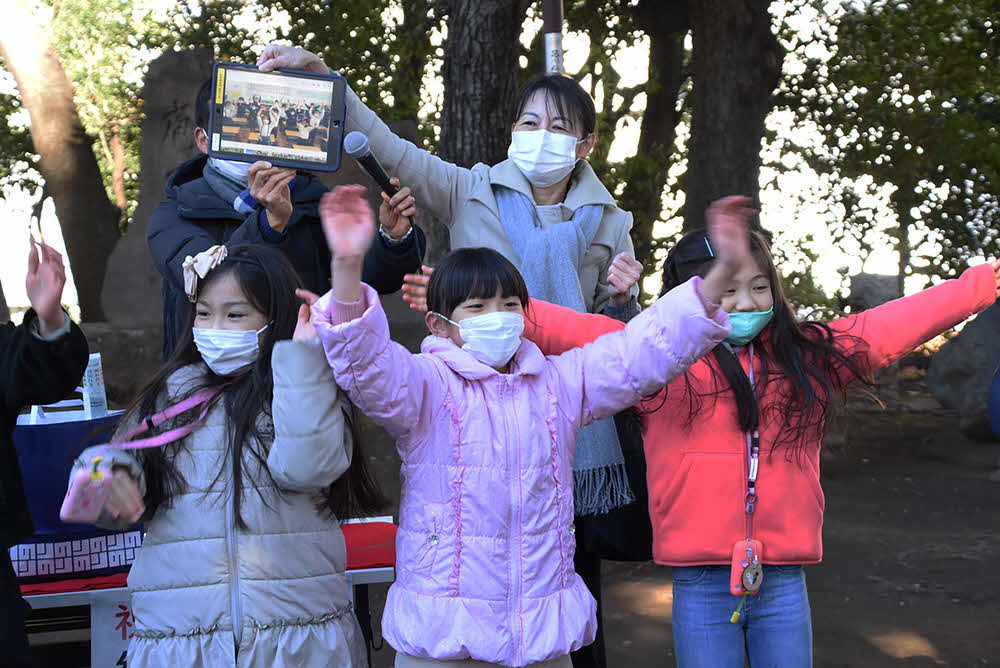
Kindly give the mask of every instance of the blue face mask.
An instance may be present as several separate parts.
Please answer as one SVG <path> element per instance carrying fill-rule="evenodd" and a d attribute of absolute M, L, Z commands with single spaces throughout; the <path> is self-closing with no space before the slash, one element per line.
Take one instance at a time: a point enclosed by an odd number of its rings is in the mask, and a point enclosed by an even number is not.
<path fill-rule="evenodd" d="M 730 344 L 736 346 L 743 346 L 750 342 L 763 330 L 773 317 L 773 307 L 766 312 L 735 312 L 727 314 L 733 330 L 726 340 Z"/>

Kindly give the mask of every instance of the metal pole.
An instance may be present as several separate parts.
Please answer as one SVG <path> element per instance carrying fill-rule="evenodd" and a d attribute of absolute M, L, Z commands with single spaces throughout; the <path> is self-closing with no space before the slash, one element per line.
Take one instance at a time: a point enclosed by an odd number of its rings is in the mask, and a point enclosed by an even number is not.
<path fill-rule="evenodd" d="M 564 51 L 562 42 L 563 12 L 563 0 L 542 0 L 542 7 L 545 59 L 545 70 L 547 74 L 560 74 L 565 73 L 563 57 Z"/>

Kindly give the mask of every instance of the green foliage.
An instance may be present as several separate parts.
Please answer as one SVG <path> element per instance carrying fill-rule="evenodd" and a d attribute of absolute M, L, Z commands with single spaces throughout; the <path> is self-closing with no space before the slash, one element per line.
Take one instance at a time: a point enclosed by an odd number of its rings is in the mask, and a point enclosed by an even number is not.
<path fill-rule="evenodd" d="M 172 4 L 163 9 L 145 0 L 60 0 L 52 3 L 51 34 L 54 48 L 74 88 L 78 112 L 86 132 L 94 138 L 94 148 L 111 202 L 116 202 L 115 181 L 123 185 L 125 196 L 123 225 L 136 206 L 141 135 L 143 78 L 149 62 L 165 49 L 209 48 L 219 60 L 254 63 L 261 46 L 272 39 L 300 45 L 319 53 L 331 67 L 341 72 L 353 87 L 384 119 L 414 118 L 420 110 L 423 72 L 434 51 L 430 41 L 431 30 L 440 24 L 439 0 L 355 0 L 324 5 L 317 0 L 296 3 L 290 0 L 204 0 Z M 20 105 L 16 95 L 0 95 L 0 180 L 34 190 L 39 182 L 28 129 L 10 124 Z M 116 142 L 120 141 L 120 168 L 116 168 Z"/>
<path fill-rule="evenodd" d="M 53 7 L 51 39 L 55 50 L 69 79 L 74 85 L 77 110 L 86 131 L 95 139 L 94 148 L 110 200 L 118 204 L 114 190 L 114 180 L 118 178 L 124 187 L 125 201 L 123 225 L 134 210 L 138 193 L 140 130 L 142 116 L 141 77 L 136 76 L 142 45 L 135 30 L 135 26 L 150 19 L 137 8 L 134 0 L 107 0 L 97 3 L 87 0 L 59 0 Z M 116 167 L 116 144 L 119 140 L 122 145 L 120 149 L 120 166 Z"/>
<path fill-rule="evenodd" d="M 1000 192 L 1000 126 L 997 6 L 995 0 L 961 0 L 914 2 L 879 0 L 863 3 L 845 2 L 836 9 L 835 21 L 826 13 L 828 1 L 804 0 L 800 6 L 816 10 L 827 19 L 815 25 L 815 34 L 807 37 L 786 30 L 785 39 L 807 61 L 801 73 L 788 78 L 782 103 L 797 114 L 801 122 L 812 122 L 823 136 L 823 146 L 809 161 L 818 172 L 851 182 L 870 176 L 875 186 L 891 187 L 890 204 L 898 226 L 894 236 L 905 266 L 911 244 L 917 252 L 903 271 L 945 278 L 958 274 L 971 256 L 1000 253 L 1000 210 L 996 193 Z M 835 188 L 830 202 L 843 208 L 848 215 L 839 234 L 874 243 L 875 211 L 860 211 L 858 193 L 850 187 Z"/>
<path fill-rule="evenodd" d="M 178 3 L 171 16 L 150 35 L 164 48 L 209 47 L 219 60 L 254 63 L 261 48 L 271 37 L 263 27 L 271 28 L 275 40 L 303 47 L 320 55 L 329 66 L 343 75 L 368 105 L 385 119 L 412 118 L 419 104 L 423 67 L 412 68 L 413 62 L 425 63 L 431 50 L 429 33 L 440 21 L 434 1 L 368 0 L 336 1 L 325 4 L 317 0 L 221 0 L 209 2 Z M 246 26 L 262 27 L 255 32 Z"/>
<path fill-rule="evenodd" d="M 0 98 L 0 184 L 25 188 L 33 191 L 37 182 L 32 177 L 30 166 L 32 158 L 32 145 L 30 135 L 26 127 L 12 126 L 10 122 L 12 116 L 22 110 L 17 95 L 3 94 Z"/>

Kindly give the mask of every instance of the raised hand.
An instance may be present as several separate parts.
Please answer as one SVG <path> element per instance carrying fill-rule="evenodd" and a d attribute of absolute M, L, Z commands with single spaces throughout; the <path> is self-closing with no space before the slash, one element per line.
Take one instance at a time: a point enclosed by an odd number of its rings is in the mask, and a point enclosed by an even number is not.
<path fill-rule="evenodd" d="M 281 68 L 313 72 L 326 75 L 330 70 L 319 56 L 302 48 L 275 44 L 269 44 L 263 50 L 257 61 L 257 67 L 262 71 L 270 71 L 277 68 Z"/>
<path fill-rule="evenodd" d="M 360 260 L 371 247 L 375 231 L 373 212 L 365 197 L 366 189 L 360 185 L 337 186 L 333 191 L 326 193 L 321 200 L 319 210 L 323 228 L 333 260 L 355 259 Z"/>
<path fill-rule="evenodd" d="M 401 239 L 409 230 L 411 226 L 411 218 L 417 214 L 417 209 L 415 205 L 415 200 L 409 187 L 405 187 L 398 190 L 396 194 L 390 198 L 385 192 L 381 192 L 382 200 L 379 210 L 379 222 L 384 232 L 394 239 Z M 389 182 L 399 189 L 400 181 L 394 176 Z"/>
<path fill-rule="evenodd" d="M 756 212 L 750 205 L 750 199 L 743 196 L 729 196 L 712 202 L 706 213 L 710 241 L 716 258 L 716 264 L 726 265 L 734 273 L 751 259 L 748 231 L 749 221 Z"/>
<path fill-rule="evenodd" d="M 622 306 L 631 299 L 631 288 L 638 282 L 641 277 L 643 265 L 623 251 L 617 256 L 610 266 L 606 279 L 611 287 L 610 302 L 612 306 Z"/>
<path fill-rule="evenodd" d="M 64 325 L 66 316 L 61 305 L 61 299 L 66 280 L 62 255 L 43 242 L 32 239 L 29 250 L 28 269 L 26 280 L 26 292 L 31 304 L 38 316 L 39 334 L 46 335 L 53 333 Z"/>
<path fill-rule="evenodd" d="M 749 221 L 755 212 L 750 206 L 749 198 L 741 196 L 730 196 L 713 202 L 706 213 L 710 241 L 715 258 L 711 268 L 702 285 L 703 296 L 711 302 L 718 304 L 732 279 L 743 267 L 752 262 L 749 239 Z"/>
<path fill-rule="evenodd" d="M 276 167 L 265 161 L 259 161 L 252 164 L 248 171 L 248 184 L 251 196 L 260 202 L 266 210 L 268 223 L 272 229 L 278 232 L 283 232 L 291 217 L 293 209 L 289 185 L 296 176 L 296 170 L 286 168 Z"/>
<path fill-rule="evenodd" d="M 403 294 L 403 300 L 407 302 L 412 310 L 423 312 L 427 312 L 427 287 L 434 268 L 426 265 L 422 265 L 422 274 L 405 274 L 402 288 Z"/>
<path fill-rule="evenodd" d="M 299 310 L 296 326 L 292 339 L 294 341 L 310 341 L 319 338 L 311 322 L 311 307 L 319 299 L 316 294 L 304 289 L 296 289 L 295 295 L 304 301 Z"/>

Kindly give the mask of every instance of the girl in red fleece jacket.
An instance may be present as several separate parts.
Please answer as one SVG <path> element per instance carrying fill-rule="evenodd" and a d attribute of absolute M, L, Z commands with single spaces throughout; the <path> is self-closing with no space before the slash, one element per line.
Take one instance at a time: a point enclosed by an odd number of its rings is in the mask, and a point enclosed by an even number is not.
<path fill-rule="evenodd" d="M 680 667 L 742 668 L 747 657 L 753 666 L 799 667 L 812 665 L 812 630 L 803 566 L 821 561 L 824 500 L 818 472 L 826 403 L 831 393 L 888 365 L 926 341 L 994 303 L 1000 281 L 1000 261 L 971 268 L 959 278 L 859 314 L 825 323 L 798 321 L 785 295 L 765 239 L 751 236 L 752 259 L 734 278 L 721 303 L 734 326 L 733 336 L 639 408 L 644 434 L 655 562 L 673 567 L 674 592 L 672 620 L 677 660 Z M 624 327 L 618 320 L 531 300 L 524 335 L 548 354 L 557 354 Z M 703 230 L 685 235 L 668 255 L 664 270 L 663 293 L 712 267 L 714 252 Z M 739 595 L 747 586 L 757 592 L 744 598 L 731 591 L 733 570 Z M 410 278 L 410 301 L 419 303 L 420 287 Z"/>

